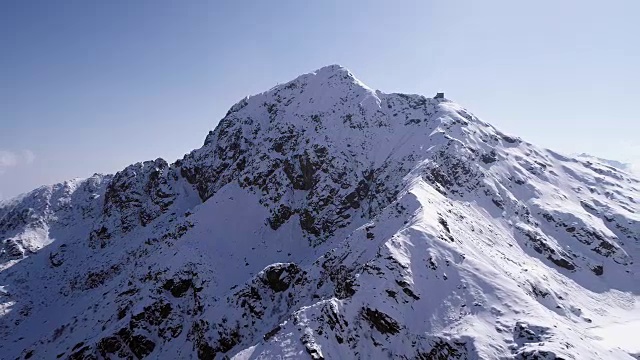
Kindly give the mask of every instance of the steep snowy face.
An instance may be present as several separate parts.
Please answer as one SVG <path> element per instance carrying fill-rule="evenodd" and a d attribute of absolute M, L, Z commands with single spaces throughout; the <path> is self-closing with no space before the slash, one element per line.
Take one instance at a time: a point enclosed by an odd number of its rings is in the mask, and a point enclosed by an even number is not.
<path fill-rule="evenodd" d="M 277 87 L 268 92 L 244 100 L 233 106 L 214 132 L 207 137 L 204 147 L 191 153 L 178 163 L 184 176 L 196 185 L 202 199 L 207 199 L 231 181 L 238 181 L 239 185 L 261 195 L 260 201 L 270 209 L 270 215 L 267 221 L 274 231 L 290 220 L 299 223 L 309 241 L 317 243 L 328 238 L 338 229 L 347 226 L 356 212 L 376 212 L 391 201 L 398 189 L 389 186 L 382 180 L 390 175 L 392 168 L 401 164 L 385 163 L 379 147 L 393 146 L 397 136 L 386 114 L 378 111 L 381 101 L 377 94 L 360 83 L 345 69 L 332 65 Z M 382 132 L 387 132 L 390 138 L 384 143 L 373 144 Z"/>
<path fill-rule="evenodd" d="M 0 352 L 9 357 L 91 359 L 136 358 L 372 358 L 391 357 L 424 359 L 547 358 L 630 358 L 635 349 L 620 349 L 597 337 L 591 328 L 603 328 L 625 317 L 640 323 L 635 303 L 640 291 L 637 262 L 640 252 L 640 181 L 625 172 L 598 161 L 568 158 L 502 133 L 448 99 L 373 91 L 344 68 L 332 65 L 238 102 L 206 137 L 204 145 L 171 165 L 161 159 L 131 165 L 118 173 L 44 187 L 0 206 Z"/>
<path fill-rule="evenodd" d="M 406 184 L 402 179 L 417 168 L 433 168 L 431 176 L 438 180 L 442 189 L 466 182 L 468 176 L 471 182 L 462 186 L 471 189 L 480 181 L 480 171 L 472 168 L 475 160 L 486 154 L 478 152 L 469 142 L 478 141 L 471 136 L 501 139 L 494 130 L 482 124 L 476 125 L 471 115 L 455 104 L 416 95 L 384 94 L 367 88 L 347 70 L 337 66 L 329 66 L 258 95 L 245 99 L 233 106 L 214 132 L 210 133 L 202 148 L 193 152 L 177 163 L 183 176 L 196 186 L 202 199 L 206 200 L 227 184 L 236 180 L 240 186 L 262 195 L 260 201 L 270 209 L 269 225 L 275 230 L 288 221 L 298 222 L 310 242 L 317 243 L 331 237 L 336 230 L 347 226 L 357 218 L 371 218 L 395 200 L 399 192 Z M 465 169 L 437 168 L 445 161 L 450 168 L 460 164 Z"/>

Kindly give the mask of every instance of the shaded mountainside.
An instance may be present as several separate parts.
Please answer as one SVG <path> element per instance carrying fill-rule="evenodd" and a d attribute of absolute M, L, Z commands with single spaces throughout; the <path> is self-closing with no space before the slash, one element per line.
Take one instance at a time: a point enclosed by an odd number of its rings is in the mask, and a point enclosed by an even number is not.
<path fill-rule="evenodd" d="M 569 158 L 502 133 L 452 101 L 405 94 L 387 94 L 368 88 L 345 69 L 333 64 L 235 104 L 201 146 L 171 165 L 161 159 L 132 165 L 114 175 L 100 175 L 41 188 L 0 205 L 0 351 L 4 358 L 114 359 L 119 358 L 282 358 L 531 359 L 632 359 L 631 350 L 612 347 L 589 332 L 619 311 L 633 311 L 640 289 L 637 261 L 640 254 L 640 180 L 601 161 Z"/>

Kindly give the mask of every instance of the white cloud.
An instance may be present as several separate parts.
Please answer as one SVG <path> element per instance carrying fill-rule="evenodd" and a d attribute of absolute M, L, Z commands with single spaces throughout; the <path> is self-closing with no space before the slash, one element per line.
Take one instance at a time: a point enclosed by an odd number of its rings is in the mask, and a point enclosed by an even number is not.
<path fill-rule="evenodd" d="M 12 152 L 0 150 L 0 168 L 12 167 L 13 166 L 17 165 L 18 161 L 16 154 Z"/>
<path fill-rule="evenodd" d="M 26 164 L 32 164 L 35 160 L 35 155 L 33 151 L 29 150 L 24 150 L 23 153 L 23 157 L 25 161 Z"/>
<path fill-rule="evenodd" d="M 4 172 L 6 169 L 22 165 L 27 165 L 32 164 L 35 160 L 35 154 L 30 150 L 25 150 L 17 152 L 16 151 L 0 150 L 0 173 Z"/>

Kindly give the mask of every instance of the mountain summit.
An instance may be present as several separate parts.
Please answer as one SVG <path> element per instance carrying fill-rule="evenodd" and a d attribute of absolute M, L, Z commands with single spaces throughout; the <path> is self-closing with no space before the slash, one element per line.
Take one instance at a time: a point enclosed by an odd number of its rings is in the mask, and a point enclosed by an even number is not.
<path fill-rule="evenodd" d="M 615 326 L 640 325 L 638 259 L 640 255 L 640 180 L 603 162 L 566 157 L 502 133 L 449 99 L 380 92 L 369 88 L 342 67 L 333 64 L 238 102 L 206 137 L 203 146 L 170 165 L 163 158 L 134 164 L 113 175 L 101 175 L 40 188 L 0 205 L 0 352 L 3 358 L 128 359 L 152 358 L 249 359 L 305 358 L 318 359 L 379 358 L 424 359 L 579 359 L 632 358 L 640 349 L 613 343 L 601 334 Z"/>

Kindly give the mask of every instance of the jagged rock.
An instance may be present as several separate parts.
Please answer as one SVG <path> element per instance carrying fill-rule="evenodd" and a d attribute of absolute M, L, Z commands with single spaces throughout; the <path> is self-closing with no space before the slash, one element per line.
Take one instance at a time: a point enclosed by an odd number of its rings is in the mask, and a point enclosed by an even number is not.
<path fill-rule="evenodd" d="M 396 334 L 400 331 L 400 327 L 397 321 L 393 319 L 389 316 L 375 309 L 364 308 L 362 312 L 362 317 L 369 322 L 371 326 L 383 334 Z"/>
<path fill-rule="evenodd" d="M 275 292 L 279 292 L 287 290 L 295 277 L 301 270 L 296 264 L 274 264 L 263 271 L 262 282 Z"/>

